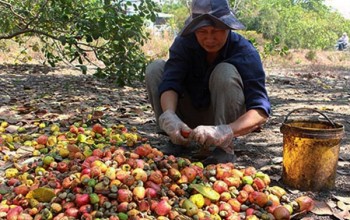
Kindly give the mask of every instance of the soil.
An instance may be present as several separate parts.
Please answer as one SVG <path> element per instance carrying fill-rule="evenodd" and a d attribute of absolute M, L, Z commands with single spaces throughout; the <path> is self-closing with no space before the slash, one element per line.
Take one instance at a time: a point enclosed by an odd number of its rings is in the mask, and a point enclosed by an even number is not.
<path fill-rule="evenodd" d="M 289 58 L 289 65 L 277 66 L 272 65 L 282 61 L 276 60 L 266 63 L 267 87 L 272 106 L 272 113 L 269 120 L 260 131 L 238 138 L 235 146 L 237 155 L 236 166 L 252 166 L 270 175 L 273 184 L 282 186 L 287 189 L 290 194 L 296 196 L 303 194 L 311 195 L 317 202 L 319 210 L 304 216 L 295 216 L 295 218 L 324 219 L 349 219 L 349 211 L 341 212 L 344 208 L 339 205 L 339 200 L 349 206 L 350 186 L 350 81 L 350 63 L 334 63 L 328 54 L 317 62 L 301 61 L 296 55 Z M 147 100 L 147 96 L 143 82 L 131 87 L 117 87 L 112 83 L 95 79 L 92 75 L 82 75 L 77 71 L 66 66 L 53 68 L 36 64 L 27 64 L 15 65 L 3 63 L 0 67 L 0 121 L 5 120 L 14 125 L 25 125 L 29 126 L 39 120 L 49 123 L 57 122 L 66 127 L 77 121 L 87 121 L 90 114 L 90 122 L 97 121 L 107 126 L 113 124 L 123 123 L 127 126 L 135 126 L 143 137 L 148 138 L 150 144 L 155 147 L 161 147 L 168 144 L 168 137 L 157 133 L 153 112 Z M 282 174 L 283 152 L 283 136 L 280 129 L 287 115 L 297 108 L 304 108 L 315 109 L 323 113 L 333 122 L 344 126 L 345 134 L 338 146 L 340 150 L 334 189 L 319 192 L 311 191 L 301 191 L 284 184 L 281 178 Z M 290 114 L 289 118 L 311 120 L 315 119 L 326 120 L 318 112 L 302 110 Z"/>

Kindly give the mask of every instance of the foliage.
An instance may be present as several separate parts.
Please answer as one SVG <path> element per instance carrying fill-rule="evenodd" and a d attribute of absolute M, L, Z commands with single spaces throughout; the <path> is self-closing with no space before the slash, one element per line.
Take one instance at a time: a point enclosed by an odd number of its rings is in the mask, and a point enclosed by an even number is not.
<path fill-rule="evenodd" d="M 306 59 L 310 61 L 312 61 L 316 60 L 317 56 L 316 51 L 312 50 L 311 50 L 307 52 L 305 56 Z"/>
<path fill-rule="evenodd" d="M 250 1 L 241 1 L 241 10 L 238 15 L 240 20 L 244 22 L 248 30 L 255 30 L 260 33 L 262 33 L 265 38 L 272 41 L 276 38 L 279 38 L 281 43 L 290 48 L 321 49 L 333 48 L 333 46 L 336 41 L 343 32 L 350 32 L 350 20 L 346 19 L 336 12 L 333 12 L 325 5 L 323 0 L 254 0 Z"/>
<path fill-rule="evenodd" d="M 166 13 L 172 14 L 174 15 L 174 19 L 172 19 L 171 24 L 170 24 L 174 30 L 178 33 L 183 27 L 186 19 L 189 15 L 189 11 L 190 11 L 188 2 L 184 0 L 183 0 L 176 3 L 163 4 L 162 10 Z"/>
<path fill-rule="evenodd" d="M 265 40 L 257 42 L 266 49 L 259 51 L 264 55 L 272 55 L 270 51 L 279 52 L 276 54 L 283 55 L 286 48 L 297 49 L 331 49 L 337 40 L 343 32 L 350 32 L 350 21 L 341 16 L 338 12 L 334 12 L 324 4 L 324 0 L 235 0 L 230 0 L 230 4 L 234 10 L 237 17 L 246 27 L 246 31 L 255 31 L 262 34 Z M 273 41 L 279 39 L 277 44 Z M 270 48 L 277 45 L 277 48 Z M 247 38 L 253 41 L 255 39 Z"/>
<path fill-rule="evenodd" d="M 144 21 L 154 21 L 158 8 L 152 0 L 140 0 L 140 4 L 131 4 L 129 0 L 112 1 L 108 0 L 58 0 L 54 1 L 44 0 L 0 0 L 0 39 L 11 39 L 23 45 L 28 44 L 22 36 L 31 37 L 39 37 L 43 43 L 30 45 L 31 50 L 41 50 L 45 56 L 49 64 L 53 66 L 62 61 L 73 64 L 85 74 L 88 69 L 96 69 L 95 76 L 112 79 L 120 85 L 129 84 L 136 80 L 142 80 L 145 65 L 149 59 L 148 55 L 158 55 L 152 51 L 144 52 L 145 44 L 150 43 L 148 34 L 144 28 Z M 229 0 L 232 7 L 238 19 L 244 23 L 247 29 L 242 32 L 244 36 L 254 32 L 256 36 L 248 37 L 255 45 L 263 57 L 276 55 L 285 55 L 289 49 L 333 49 L 336 42 L 343 32 L 350 32 L 350 21 L 341 16 L 338 12 L 334 12 L 324 5 L 324 0 Z M 189 13 L 190 0 L 180 0 L 176 1 L 166 0 L 162 7 L 163 12 L 173 14 L 175 18 L 170 20 L 172 28 L 178 33 L 182 28 Z M 129 14 L 126 10 L 131 8 L 140 13 Z M 166 54 L 165 44 L 161 44 L 162 55 Z M 5 42 L 0 40 L 0 49 L 4 48 Z M 25 55 L 27 50 L 22 50 L 20 55 Z M 172 37 L 163 38 L 171 41 Z"/>
<path fill-rule="evenodd" d="M 264 45 L 264 51 L 263 55 L 266 57 L 267 56 L 274 55 L 278 54 L 276 55 L 284 56 L 288 54 L 289 48 L 286 46 L 281 46 L 281 42 L 279 38 L 277 37 L 275 38 L 274 38 L 272 42 L 269 42 Z"/>
<path fill-rule="evenodd" d="M 117 1 L 103 0 L 82 0 L 78 1 L 68 0 L 58 0 L 54 1 L 44 0 L 9 0 L 8 2 L 0 1 L 0 7 L 2 12 L 0 15 L 0 39 L 14 39 L 20 42 L 20 36 L 36 36 L 40 38 L 43 43 L 41 49 L 50 65 L 55 66 L 58 62 L 63 61 L 73 63 L 80 68 L 83 73 L 86 73 L 88 68 L 87 63 L 96 68 L 96 76 L 112 79 L 120 85 L 129 84 L 135 80 L 139 80 L 143 78 L 143 70 L 147 60 L 146 56 L 142 53 L 141 48 L 148 36 L 143 29 L 144 19 L 154 20 L 157 9 L 155 4 L 150 0 L 143 0 L 138 4 L 131 4 L 131 2 L 123 0 Z M 137 13 L 128 13 L 130 8 Z"/>

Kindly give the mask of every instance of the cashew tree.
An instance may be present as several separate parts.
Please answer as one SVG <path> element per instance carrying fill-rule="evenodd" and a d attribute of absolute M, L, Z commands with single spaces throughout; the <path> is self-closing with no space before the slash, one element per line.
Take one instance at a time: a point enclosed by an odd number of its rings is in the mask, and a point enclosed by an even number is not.
<path fill-rule="evenodd" d="M 110 79 L 121 85 L 130 84 L 143 78 L 143 72 L 147 59 L 141 49 L 148 37 L 144 29 L 144 21 L 149 20 L 154 20 L 158 6 L 151 0 L 140 0 L 136 1 L 126 0 L 15 0 L 0 0 L 0 40 L 12 39 L 17 41 L 29 37 L 35 37 L 40 39 L 40 50 L 45 55 L 46 61 L 49 65 L 54 66 L 61 62 L 65 62 L 73 65 L 85 73 L 91 68 L 96 76 Z"/>

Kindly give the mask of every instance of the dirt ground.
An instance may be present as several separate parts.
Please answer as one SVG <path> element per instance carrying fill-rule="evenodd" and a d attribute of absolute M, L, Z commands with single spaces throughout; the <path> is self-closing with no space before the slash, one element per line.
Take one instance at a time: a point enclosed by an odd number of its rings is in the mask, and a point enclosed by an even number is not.
<path fill-rule="evenodd" d="M 237 159 L 236 166 L 252 166 L 265 172 L 271 176 L 273 183 L 285 187 L 289 193 L 296 195 L 305 194 L 311 195 L 316 201 L 325 202 L 331 210 L 331 214 L 325 210 L 305 216 L 311 219 L 349 219 L 349 215 L 344 215 L 338 203 L 341 197 L 349 206 L 350 185 L 350 62 L 332 62 L 332 56 L 328 56 L 321 58 L 329 62 L 326 66 L 322 61 L 305 63 L 295 56 L 290 58 L 291 65 L 277 66 L 272 64 L 279 61 L 273 61 L 266 63 L 267 87 L 272 106 L 272 114 L 269 120 L 260 131 L 238 138 L 236 148 Z M 121 123 L 131 126 L 136 126 L 141 135 L 148 138 L 151 145 L 160 148 L 169 142 L 167 137 L 156 133 L 156 128 L 152 110 L 147 100 L 145 89 L 142 83 L 134 87 L 127 87 L 119 88 L 108 82 L 98 81 L 90 75 L 81 75 L 75 70 L 65 67 L 52 68 L 39 65 L 26 64 L 22 65 L 12 65 L 4 63 L 0 65 L 0 121 L 5 120 L 17 125 L 31 124 L 38 120 L 45 121 L 49 123 L 58 122 L 64 126 L 86 118 L 89 114 L 105 125 Z M 299 108 L 308 108 L 315 109 L 327 115 L 330 120 L 344 126 L 345 134 L 339 145 L 340 150 L 334 189 L 322 192 L 304 192 L 286 186 L 281 180 L 282 170 L 283 135 L 279 130 L 289 112 Z M 324 118 L 319 113 L 301 111 L 288 116 L 295 119 L 308 118 Z"/>

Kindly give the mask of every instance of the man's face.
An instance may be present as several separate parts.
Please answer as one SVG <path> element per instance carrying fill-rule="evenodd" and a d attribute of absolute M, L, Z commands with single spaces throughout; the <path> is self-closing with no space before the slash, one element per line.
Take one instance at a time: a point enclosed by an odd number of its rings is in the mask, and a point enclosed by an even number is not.
<path fill-rule="evenodd" d="M 230 30 L 224 29 L 219 29 L 212 26 L 207 26 L 200 28 L 195 31 L 195 35 L 200 45 L 209 53 L 216 53 L 223 47 L 226 42 L 229 31 Z"/>

